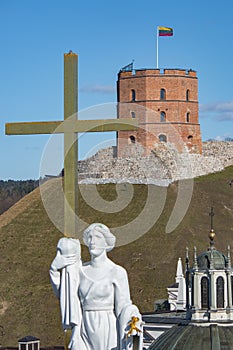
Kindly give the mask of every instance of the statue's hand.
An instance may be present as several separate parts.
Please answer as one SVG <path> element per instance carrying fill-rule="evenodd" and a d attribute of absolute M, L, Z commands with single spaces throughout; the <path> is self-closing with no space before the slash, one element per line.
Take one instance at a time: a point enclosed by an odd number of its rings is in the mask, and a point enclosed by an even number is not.
<path fill-rule="evenodd" d="M 51 269 L 54 270 L 59 270 L 64 268 L 77 262 L 78 260 L 76 255 L 65 256 L 60 254 L 57 254 L 51 265 Z"/>
<path fill-rule="evenodd" d="M 139 315 L 137 316 L 132 316 L 131 321 L 130 321 L 128 326 L 130 327 L 129 331 L 127 333 L 126 337 L 128 337 L 132 335 L 139 335 L 142 331 L 142 321 L 140 316 Z"/>

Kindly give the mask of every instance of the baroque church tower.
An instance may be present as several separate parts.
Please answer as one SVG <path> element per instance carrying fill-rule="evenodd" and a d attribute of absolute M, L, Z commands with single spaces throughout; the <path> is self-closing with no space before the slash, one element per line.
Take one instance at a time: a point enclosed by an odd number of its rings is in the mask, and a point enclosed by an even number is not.
<path fill-rule="evenodd" d="M 210 241 L 210 245 L 207 251 L 204 252 L 197 256 L 195 247 L 194 252 L 194 260 L 192 268 L 189 265 L 189 259 L 187 254 L 186 259 L 186 277 L 190 281 L 186 284 L 191 286 L 191 300 L 187 300 L 187 318 L 196 321 L 207 321 L 211 322 L 216 321 L 233 321 L 233 270 L 231 265 L 230 248 L 228 245 L 227 256 L 217 250 L 214 246 L 214 241 L 215 233 L 212 227 L 209 235 Z M 188 291 L 185 295 L 189 296 Z"/>
<path fill-rule="evenodd" d="M 156 327 L 160 326 L 164 326 L 164 331 L 149 347 L 150 350 L 165 350 L 169 349 L 178 350 L 185 350 L 190 349 L 194 350 L 207 349 L 217 350 L 224 349 L 229 350 L 233 348 L 233 269 L 231 264 L 230 247 L 228 246 L 226 255 L 216 249 L 214 245 L 214 240 L 215 234 L 211 220 L 211 229 L 209 235 L 210 241 L 209 248 L 200 254 L 197 254 L 196 248 L 194 248 L 194 259 L 190 263 L 188 248 L 186 250 L 186 271 L 185 276 L 186 292 L 184 297 L 184 280 L 181 263 L 181 260 L 178 261 L 176 283 L 168 288 L 169 300 L 170 307 L 171 312 L 160 314 L 157 318 L 155 312 L 155 321 Z M 173 321 L 173 326 L 168 330 L 165 328 L 172 324 Z M 147 322 L 152 322 L 151 314 Z M 214 214 L 212 209 L 211 214 Z"/>
<path fill-rule="evenodd" d="M 192 153 L 202 153 L 202 144 L 199 120 L 198 117 L 198 80 L 196 72 L 192 70 L 174 69 L 142 69 L 134 70 L 131 64 L 129 68 L 123 69 L 118 73 L 117 89 L 118 103 L 118 118 L 123 118 L 130 117 L 139 119 L 139 130 L 132 132 L 118 132 L 118 138 L 117 142 L 118 150 L 118 156 L 124 156 L 124 150 L 128 145 L 135 144 L 140 144 L 144 150 L 144 154 L 149 154 L 156 144 L 163 142 L 171 144 L 179 152 L 183 152 L 185 149 Z"/>

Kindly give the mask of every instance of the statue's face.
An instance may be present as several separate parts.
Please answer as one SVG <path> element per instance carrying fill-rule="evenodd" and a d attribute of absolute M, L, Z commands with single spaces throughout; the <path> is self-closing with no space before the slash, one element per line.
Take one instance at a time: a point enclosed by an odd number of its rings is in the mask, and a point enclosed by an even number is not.
<path fill-rule="evenodd" d="M 99 232 L 95 230 L 93 230 L 89 233 L 88 238 L 88 245 L 90 253 L 90 254 L 94 256 L 98 256 L 102 254 L 106 249 L 106 242 L 104 236 Z"/>

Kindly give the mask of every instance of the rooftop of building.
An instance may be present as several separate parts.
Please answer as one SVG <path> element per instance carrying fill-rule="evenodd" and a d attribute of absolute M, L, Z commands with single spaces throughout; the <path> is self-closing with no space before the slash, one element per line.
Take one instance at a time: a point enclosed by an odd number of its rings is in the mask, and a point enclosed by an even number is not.
<path fill-rule="evenodd" d="M 153 350 L 158 349 L 163 350 L 167 350 L 171 349 L 176 350 L 186 350 L 190 349 L 194 350 L 207 349 L 216 349 L 227 350 L 232 349 L 233 339 L 233 325 L 226 325 L 212 324 L 208 326 L 189 324 L 188 325 L 182 324 L 178 324 L 162 334 L 147 350 Z"/>
<path fill-rule="evenodd" d="M 215 323 L 194 321 L 186 320 L 186 313 L 181 311 L 179 312 L 175 311 L 173 312 L 168 312 L 145 314 L 143 315 L 143 319 L 146 329 L 146 324 L 160 326 L 165 328 L 170 325 L 156 340 L 154 340 L 147 350 L 167 350 L 171 349 L 176 350 L 181 350 L 220 349 L 227 350 L 232 349 L 233 339 L 233 322 L 222 322 L 216 321 Z"/>
<path fill-rule="evenodd" d="M 208 249 L 208 250 L 202 253 L 197 257 L 197 261 L 198 267 L 200 270 L 210 269 L 211 266 L 212 268 L 213 269 L 218 270 L 225 269 L 227 264 L 227 259 L 225 255 L 214 248 L 210 249 Z"/>
<path fill-rule="evenodd" d="M 215 232 L 211 224 L 211 229 L 209 233 L 210 243 L 209 248 L 205 251 L 200 254 L 196 259 L 196 264 L 198 269 L 201 270 L 213 269 L 216 270 L 223 270 L 228 267 L 229 267 L 229 262 L 227 257 L 221 252 L 216 249 L 214 245 Z M 230 248 L 228 246 L 228 252 Z M 213 215 L 215 214 L 210 214 Z"/>
<path fill-rule="evenodd" d="M 172 68 L 143 68 L 139 69 L 127 68 L 123 67 L 119 72 L 120 79 L 121 78 L 125 78 L 135 76 L 165 76 L 163 75 L 170 76 L 185 76 L 197 78 L 197 74 L 195 70 L 190 69 Z"/>

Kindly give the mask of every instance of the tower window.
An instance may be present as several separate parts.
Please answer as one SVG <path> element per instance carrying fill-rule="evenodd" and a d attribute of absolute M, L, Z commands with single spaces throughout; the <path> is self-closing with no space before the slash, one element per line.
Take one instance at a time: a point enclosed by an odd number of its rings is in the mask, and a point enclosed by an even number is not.
<path fill-rule="evenodd" d="M 162 134 L 160 135 L 159 136 L 159 141 L 162 142 L 167 142 L 167 136 L 163 134 Z"/>
<path fill-rule="evenodd" d="M 166 122 L 166 113 L 163 111 L 161 111 L 160 114 L 160 122 Z"/>
<path fill-rule="evenodd" d="M 135 112 L 133 110 L 131 113 L 131 117 L 134 118 L 135 118 Z"/>
<path fill-rule="evenodd" d="M 186 91 L 186 101 L 189 101 L 190 99 L 190 91 L 188 88 Z"/>
<path fill-rule="evenodd" d="M 131 98 L 132 102 L 136 101 L 136 92 L 133 88 L 131 91 Z"/>
<path fill-rule="evenodd" d="M 190 112 L 187 112 L 186 117 L 186 121 L 187 123 L 190 122 Z"/>
<path fill-rule="evenodd" d="M 224 281 L 223 276 L 222 278 L 221 276 L 217 278 L 216 289 L 217 287 L 217 308 L 224 308 Z"/>
<path fill-rule="evenodd" d="M 201 282 L 201 308 L 204 309 L 208 309 L 209 307 L 209 287 L 208 278 L 206 277 L 202 277 Z"/>
<path fill-rule="evenodd" d="M 190 135 L 186 138 L 191 142 L 193 141 L 193 137 L 194 136 Z"/>
<path fill-rule="evenodd" d="M 160 100 L 166 100 L 166 90 L 162 88 L 160 91 Z"/>
<path fill-rule="evenodd" d="M 132 134 L 129 138 L 131 143 L 135 144 L 136 140 L 134 136 Z"/>

